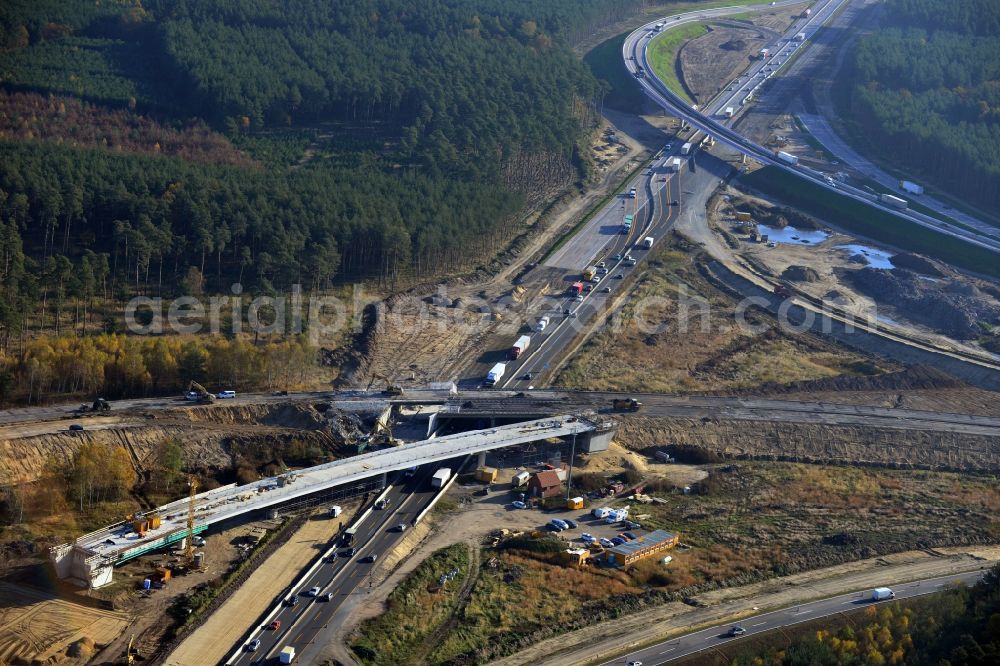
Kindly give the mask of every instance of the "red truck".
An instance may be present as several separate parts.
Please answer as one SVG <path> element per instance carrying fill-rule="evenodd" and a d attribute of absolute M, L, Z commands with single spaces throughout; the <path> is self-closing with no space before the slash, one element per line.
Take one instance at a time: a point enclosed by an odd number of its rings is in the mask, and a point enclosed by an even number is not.
<path fill-rule="evenodd" d="M 583 294 L 584 286 L 583 282 L 574 282 L 569 289 L 569 293 L 576 295 Z"/>

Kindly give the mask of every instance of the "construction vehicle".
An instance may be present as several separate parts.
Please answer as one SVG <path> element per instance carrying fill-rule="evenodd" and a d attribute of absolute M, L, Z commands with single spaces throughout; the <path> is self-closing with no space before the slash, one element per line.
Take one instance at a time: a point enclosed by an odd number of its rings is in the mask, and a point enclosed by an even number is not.
<path fill-rule="evenodd" d="M 133 644 L 135 636 L 131 636 L 127 646 L 126 653 L 126 664 L 129 666 L 133 665 L 135 662 L 135 658 L 138 654 L 138 650 L 133 647 Z"/>
<path fill-rule="evenodd" d="M 215 394 L 211 393 L 196 381 L 191 380 L 184 398 L 189 401 L 196 402 L 200 404 L 210 404 L 215 402 L 216 398 Z"/>
<path fill-rule="evenodd" d="M 84 403 L 79 406 L 75 411 L 76 415 L 106 413 L 110 411 L 110 403 L 102 397 L 97 397 L 91 405 Z"/>
<path fill-rule="evenodd" d="M 614 399 L 612 403 L 613 409 L 621 411 L 638 411 L 643 404 L 633 398 L 626 398 L 624 399 Z"/>
<path fill-rule="evenodd" d="M 385 376 L 374 372 L 370 381 L 366 388 L 366 392 L 370 390 L 376 379 L 380 379 L 386 383 L 386 388 L 382 391 L 384 395 L 391 396 L 398 396 L 403 394 L 403 389 L 399 386 L 390 383 L 389 379 Z"/>
<path fill-rule="evenodd" d="M 774 287 L 773 292 L 774 294 L 785 298 L 789 298 L 793 296 L 791 288 L 783 284 L 779 284 Z"/>

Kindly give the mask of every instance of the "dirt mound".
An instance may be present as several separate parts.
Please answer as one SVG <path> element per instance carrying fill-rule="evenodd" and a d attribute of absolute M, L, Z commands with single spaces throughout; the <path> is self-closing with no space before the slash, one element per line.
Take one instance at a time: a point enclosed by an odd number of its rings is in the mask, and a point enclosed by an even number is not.
<path fill-rule="evenodd" d="M 85 636 L 70 645 L 67 651 L 67 655 L 74 658 L 81 658 L 88 659 L 93 656 L 96 647 L 95 642 L 90 638 Z"/>
<path fill-rule="evenodd" d="M 744 51 L 749 48 L 749 44 L 746 40 L 739 38 L 734 38 L 720 44 L 719 48 L 731 51 Z"/>
<path fill-rule="evenodd" d="M 789 208 L 783 208 L 767 205 L 760 200 L 742 197 L 732 203 L 736 210 L 749 212 L 753 220 L 758 223 L 777 228 L 783 228 L 790 226 L 800 229 L 818 230 L 822 228 L 822 224 L 816 219 L 799 211 Z"/>
<path fill-rule="evenodd" d="M 791 265 L 781 273 L 781 277 L 786 280 L 798 282 L 817 282 L 821 279 L 819 273 L 814 269 L 805 266 L 797 265 Z"/>
<path fill-rule="evenodd" d="M 976 340 L 984 334 L 984 325 L 995 326 L 1000 323 L 1000 302 L 968 283 L 955 281 L 929 281 L 913 271 L 898 268 L 891 270 L 867 268 L 857 271 L 844 271 L 844 276 L 858 289 L 881 303 L 895 307 L 909 319 L 960 340 Z"/>
<path fill-rule="evenodd" d="M 896 268 L 907 269 L 927 276 L 936 277 L 944 277 L 951 274 L 949 270 L 941 264 L 925 257 L 907 252 L 892 255 L 892 263 Z"/>

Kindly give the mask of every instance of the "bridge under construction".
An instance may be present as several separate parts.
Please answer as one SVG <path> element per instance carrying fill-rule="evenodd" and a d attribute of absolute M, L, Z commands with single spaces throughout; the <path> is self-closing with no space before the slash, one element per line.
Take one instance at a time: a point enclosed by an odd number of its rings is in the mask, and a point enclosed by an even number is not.
<path fill-rule="evenodd" d="M 73 579 L 93 589 L 111 583 L 114 566 L 149 552 L 175 544 L 189 536 L 204 532 L 211 525 L 289 503 L 294 500 L 369 479 L 380 478 L 383 484 L 387 474 L 415 466 L 429 464 L 462 456 L 478 454 L 482 460 L 487 451 L 557 438 L 577 438 L 578 451 L 594 451 L 606 449 L 614 433 L 615 424 L 589 412 L 551 416 L 523 422 L 435 437 L 430 433 L 427 439 L 289 472 L 241 486 L 233 484 L 169 503 L 146 513 L 136 520 L 119 522 L 50 549 L 50 558 L 60 579 Z"/>

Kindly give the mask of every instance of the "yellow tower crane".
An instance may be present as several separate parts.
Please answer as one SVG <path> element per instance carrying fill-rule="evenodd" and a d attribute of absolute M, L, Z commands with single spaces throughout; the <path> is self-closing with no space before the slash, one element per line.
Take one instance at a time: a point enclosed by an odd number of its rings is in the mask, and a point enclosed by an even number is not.
<path fill-rule="evenodd" d="M 187 526 L 187 535 L 185 541 L 185 558 L 189 567 L 193 563 L 194 557 L 194 548 L 193 543 L 195 515 L 196 499 L 198 484 L 198 479 L 193 475 L 189 477 L 189 488 L 190 486 Z"/>

